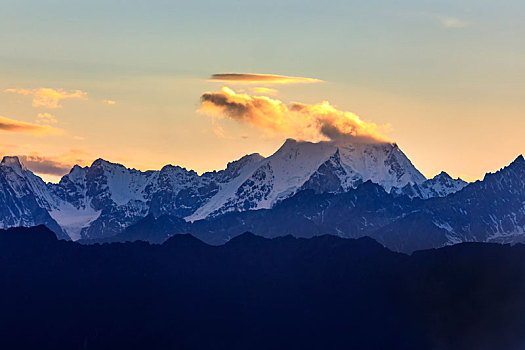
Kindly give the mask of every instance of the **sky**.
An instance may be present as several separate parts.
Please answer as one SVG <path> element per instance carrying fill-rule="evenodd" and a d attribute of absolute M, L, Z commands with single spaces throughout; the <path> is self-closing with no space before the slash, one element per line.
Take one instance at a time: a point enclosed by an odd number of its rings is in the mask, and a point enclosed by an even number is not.
<path fill-rule="evenodd" d="M 508 164 L 525 150 L 525 40 L 525 2 L 514 0 L 496 2 L 483 0 L 453 1 L 307 1 L 150 1 L 0 0 L 0 155 L 19 155 L 26 166 L 49 181 L 57 181 L 73 164 L 88 165 L 98 157 L 142 170 L 159 168 L 169 163 L 201 172 L 225 168 L 227 163 L 249 153 L 272 154 L 289 136 L 317 140 L 326 136 L 327 132 L 307 132 L 302 116 L 320 125 L 329 121 L 354 132 L 395 141 L 424 175 L 430 178 L 442 171 L 473 181 Z M 249 115 L 222 108 L 214 102 L 225 97 L 278 108 L 273 115 L 267 107 Z M 340 118 L 349 118 L 352 122 L 343 125 Z"/>

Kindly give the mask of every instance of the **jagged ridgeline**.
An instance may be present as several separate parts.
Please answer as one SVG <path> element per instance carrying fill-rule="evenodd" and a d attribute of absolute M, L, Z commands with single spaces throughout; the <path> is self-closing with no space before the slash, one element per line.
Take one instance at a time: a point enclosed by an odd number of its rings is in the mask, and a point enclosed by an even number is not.
<path fill-rule="evenodd" d="M 266 158 L 254 153 L 229 164 L 225 170 L 201 174 L 176 166 L 167 165 L 159 171 L 143 172 L 99 159 L 89 167 L 76 166 L 57 184 L 47 184 L 23 167 L 15 157 L 5 157 L 0 166 L 0 227 L 47 225 L 60 238 L 87 241 L 134 239 L 161 241 L 176 233 L 191 232 L 210 243 L 220 244 L 247 230 L 268 237 L 290 234 L 298 236 L 311 236 L 328 233 L 344 237 L 372 236 L 390 248 L 403 251 L 440 246 L 463 241 L 519 241 L 525 230 L 523 215 L 523 157 L 519 158 L 508 167 L 480 182 L 468 184 L 460 179 L 453 179 L 444 172 L 429 181 L 417 170 L 396 144 L 348 140 L 314 143 L 287 140 L 277 152 Z M 161 219 L 164 234 L 157 234 L 143 228 L 148 221 Z"/>

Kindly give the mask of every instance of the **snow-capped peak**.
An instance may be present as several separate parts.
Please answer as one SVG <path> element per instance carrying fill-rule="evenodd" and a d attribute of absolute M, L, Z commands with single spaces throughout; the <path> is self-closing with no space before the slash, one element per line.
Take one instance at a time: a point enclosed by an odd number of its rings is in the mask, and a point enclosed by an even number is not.
<path fill-rule="evenodd" d="M 20 161 L 18 157 L 16 156 L 4 156 L 0 164 L 1 166 L 12 169 L 14 172 L 21 176 L 23 176 L 23 171 L 26 170 L 26 169 Z"/>
<path fill-rule="evenodd" d="M 363 181 L 370 180 L 382 186 L 388 191 L 393 187 L 402 187 L 409 183 L 423 183 L 426 179 L 414 166 L 411 162 L 401 150 L 396 143 L 382 142 L 351 142 L 351 138 L 346 138 L 346 142 L 338 145 L 341 155 L 341 161 L 346 167 L 349 173 L 359 174 Z"/>
<path fill-rule="evenodd" d="M 313 188 L 317 190 L 340 191 L 354 187 L 365 181 L 370 180 L 381 185 L 388 191 L 394 186 L 404 186 L 409 183 L 421 183 L 426 179 L 412 164 L 395 143 L 385 143 L 354 137 L 346 137 L 331 141 L 312 142 L 289 139 L 271 156 L 246 166 L 232 182 L 222 185 L 217 194 L 186 219 L 193 221 L 231 211 L 240 211 L 250 209 L 270 208 L 276 203 L 294 194 L 302 188 Z M 329 180 L 329 186 L 322 185 Z"/>
<path fill-rule="evenodd" d="M 452 178 L 449 174 L 444 171 L 442 171 L 442 172 L 435 176 L 433 179 L 437 180 L 446 181 L 451 180 Z"/>
<path fill-rule="evenodd" d="M 460 178 L 454 179 L 446 172 L 443 171 L 432 178 L 417 184 L 408 184 L 401 188 L 394 188 L 392 192 L 402 195 L 406 195 L 412 198 L 417 197 L 425 199 L 436 197 L 444 197 L 448 195 L 459 191 L 469 184 Z"/>
<path fill-rule="evenodd" d="M 102 168 L 106 169 L 117 168 L 126 168 L 121 164 L 117 163 L 113 163 L 108 161 L 101 158 L 97 158 L 92 164 L 90 168 Z"/>

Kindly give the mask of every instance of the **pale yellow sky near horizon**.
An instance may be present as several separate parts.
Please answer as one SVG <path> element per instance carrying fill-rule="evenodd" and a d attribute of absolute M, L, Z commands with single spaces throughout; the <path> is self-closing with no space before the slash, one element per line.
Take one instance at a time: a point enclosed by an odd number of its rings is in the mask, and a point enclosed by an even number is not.
<path fill-rule="evenodd" d="M 79 84 L 63 89 L 70 92 L 76 89 L 86 92 L 86 99 L 61 100 L 62 108 L 33 107 L 33 96 L 10 93 L 4 91 L 18 85 L 2 86 L 0 101 L 4 111 L 3 116 L 28 123 L 38 123 L 38 114 L 49 113 L 57 119 L 56 123 L 46 125 L 64 130 L 63 134 L 43 135 L 1 131 L 0 151 L 4 155 L 31 155 L 64 165 L 65 170 L 74 164 L 88 165 L 98 157 L 140 170 L 159 169 L 166 164 L 178 165 L 200 172 L 223 169 L 229 161 L 235 160 L 246 154 L 257 152 L 269 157 L 287 138 L 278 134 L 270 135 L 248 124 L 239 124 L 230 120 L 214 120 L 197 112 L 200 95 L 206 91 L 219 91 L 225 84 L 213 82 L 200 78 L 171 79 L 151 77 L 140 82 L 133 82 L 132 86 L 154 86 L 158 91 L 148 89 L 150 94 L 138 96 L 142 92 L 127 88 L 125 97 L 117 84 L 107 96 L 90 92 L 90 85 Z M 396 142 L 424 175 L 430 178 L 443 170 L 454 176 L 470 181 L 482 178 L 486 172 L 493 172 L 506 165 L 521 153 L 523 140 L 520 136 L 523 127 L 501 126 L 507 138 L 494 138 L 494 125 L 473 122 L 483 120 L 488 121 L 502 110 L 492 111 L 490 105 L 473 107 L 459 102 L 453 105 L 396 95 L 385 94 L 339 83 L 324 82 L 318 84 L 278 86 L 267 84 L 279 92 L 271 98 L 315 104 L 327 99 L 340 110 L 356 112 L 363 120 L 381 125 L 389 124 L 391 131 L 386 134 L 392 141 Z M 178 95 L 182 92 L 188 103 L 162 103 L 156 99 L 168 98 L 169 94 Z M 234 89 L 252 94 L 249 86 L 226 83 Z M 515 117 L 519 123 L 520 109 L 513 110 L 508 105 L 507 118 Z M 58 181 L 61 176 L 39 173 L 47 181 Z M 472 144 L 474 134 L 479 141 Z M 115 103 L 108 104 L 107 99 Z"/>

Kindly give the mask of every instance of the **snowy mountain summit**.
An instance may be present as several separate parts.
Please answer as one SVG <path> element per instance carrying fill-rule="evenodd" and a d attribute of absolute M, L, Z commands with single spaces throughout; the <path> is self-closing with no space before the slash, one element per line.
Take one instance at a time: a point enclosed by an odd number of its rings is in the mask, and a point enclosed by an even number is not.
<path fill-rule="evenodd" d="M 269 208 L 303 189 L 311 189 L 318 193 L 337 193 L 344 192 L 368 180 L 379 184 L 388 192 L 408 186 L 423 186 L 426 180 L 395 143 L 379 142 L 350 137 L 315 143 L 289 139 L 272 155 L 266 158 L 258 154 L 247 155 L 236 161 L 229 163 L 226 169 L 202 174 L 177 166 L 167 165 L 157 171 L 140 171 L 99 159 L 88 167 L 76 166 L 56 184 L 46 183 L 23 166 L 16 157 L 5 157 L 0 166 L 0 228 L 45 224 L 56 232 L 59 237 L 72 239 L 109 237 L 119 233 L 129 225 L 150 214 L 155 216 L 170 215 L 193 221 L 218 216 L 224 213 Z M 443 191 L 431 191 L 426 197 L 441 196 Z"/>
<path fill-rule="evenodd" d="M 444 171 L 432 178 L 427 180 L 422 183 L 409 183 L 401 188 L 393 188 L 392 192 L 396 194 L 405 195 L 411 198 L 418 197 L 424 199 L 435 197 L 444 197 L 452 193 L 454 193 L 462 189 L 468 185 L 468 183 L 460 178 L 454 179 Z"/>
<path fill-rule="evenodd" d="M 217 194 L 187 218 L 191 221 L 219 215 L 229 211 L 270 208 L 276 203 L 294 194 L 300 189 L 314 189 L 317 193 L 332 192 L 343 192 L 369 180 L 381 185 L 388 191 L 393 187 L 402 187 L 408 184 L 419 184 L 427 179 L 417 170 L 395 143 L 364 142 L 360 139 L 349 137 L 341 140 L 315 143 L 289 139 L 271 156 L 255 162 L 244 168 L 234 180 L 220 187 Z"/>

